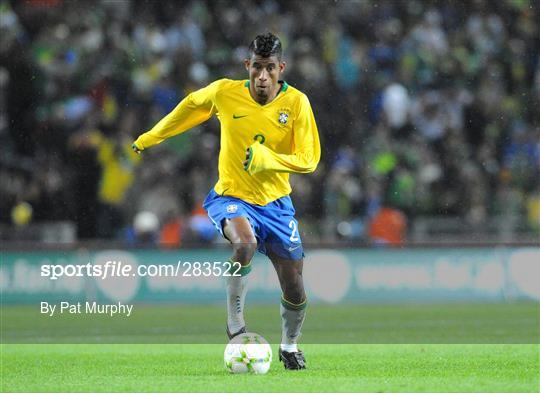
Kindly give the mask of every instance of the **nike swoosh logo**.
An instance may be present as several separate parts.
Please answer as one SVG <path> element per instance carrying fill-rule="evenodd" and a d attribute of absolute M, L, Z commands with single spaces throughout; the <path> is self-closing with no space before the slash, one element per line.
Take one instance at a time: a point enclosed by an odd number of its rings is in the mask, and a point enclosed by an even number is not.
<path fill-rule="evenodd" d="M 299 245 L 295 247 L 290 247 L 289 246 L 288 251 L 291 252 L 301 247 L 301 245 Z"/>
<path fill-rule="evenodd" d="M 249 115 L 237 115 L 233 114 L 233 119 L 239 119 L 247 116 Z"/>

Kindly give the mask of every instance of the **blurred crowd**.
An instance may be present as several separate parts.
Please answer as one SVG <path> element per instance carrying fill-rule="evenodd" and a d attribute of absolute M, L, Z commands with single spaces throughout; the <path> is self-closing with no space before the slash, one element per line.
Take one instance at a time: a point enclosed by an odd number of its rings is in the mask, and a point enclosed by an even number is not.
<path fill-rule="evenodd" d="M 287 65 L 285 80 L 308 94 L 318 123 L 323 151 L 322 161 L 315 175 L 292 176 L 293 198 L 306 240 L 353 239 L 400 243 L 406 235 L 406 228 L 423 216 L 459 217 L 480 227 L 492 217 L 505 217 L 532 232 L 540 230 L 540 49 L 539 10 L 534 1 L 521 0 L 440 2 L 436 1 L 350 0 L 324 1 L 249 0 L 231 1 L 91 1 L 30 0 L 22 2 L 0 1 L 0 180 L 1 220 L 11 236 L 32 222 L 75 221 L 78 238 L 122 239 L 129 243 L 158 242 L 177 246 L 190 241 L 215 241 L 215 232 L 200 204 L 216 180 L 220 125 L 214 119 L 137 157 L 130 150 L 131 142 L 176 106 L 186 94 L 219 78 L 247 79 L 242 63 L 250 41 L 258 34 L 271 30 L 282 39 Z"/>

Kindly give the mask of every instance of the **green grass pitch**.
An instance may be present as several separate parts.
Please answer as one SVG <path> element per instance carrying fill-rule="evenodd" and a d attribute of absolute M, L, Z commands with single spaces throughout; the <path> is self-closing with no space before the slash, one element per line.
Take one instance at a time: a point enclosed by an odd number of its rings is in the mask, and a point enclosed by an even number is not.
<path fill-rule="evenodd" d="M 537 345 L 503 345 L 413 344 L 409 345 L 389 344 L 357 345 L 338 344 L 334 345 L 311 344 L 305 345 L 309 369 L 299 372 L 286 371 L 275 358 L 268 375 L 228 375 L 222 364 L 223 346 L 216 344 L 117 344 L 43 344 L 39 345 L 11 344 L 2 346 L 2 392 L 235 392 L 357 392 L 486 392 L 539 392 L 539 350 Z"/>
<path fill-rule="evenodd" d="M 539 313 L 537 303 L 512 304 L 428 305 L 376 305 L 310 306 L 301 347 L 306 354 L 309 369 L 298 372 L 286 371 L 276 358 L 280 321 L 276 306 L 249 305 L 247 312 L 249 327 L 273 342 L 274 360 L 268 375 L 229 375 L 223 365 L 225 311 L 222 306 L 136 306 L 137 312 L 130 318 L 85 319 L 78 317 L 54 318 L 42 317 L 31 319 L 30 315 L 36 315 L 35 307 L 2 306 L 1 385 L 0 392 L 281 392 L 369 392 L 378 393 L 427 392 L 431 393 L 448 392 L 540 392 L 540 376 Z"/>

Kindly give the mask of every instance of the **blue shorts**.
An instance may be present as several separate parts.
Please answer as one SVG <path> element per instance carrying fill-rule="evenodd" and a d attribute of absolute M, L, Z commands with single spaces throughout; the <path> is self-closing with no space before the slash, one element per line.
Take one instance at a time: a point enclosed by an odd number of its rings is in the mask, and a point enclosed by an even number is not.
<path fill-rule="evenodd" d="M 205 200 L 203 206 L 219 232 L 223 237 L 223 220 L 238 217 L 246 217 L 252 226 L 258 245 L 258 251 L 266 255 L 271 252 L 284 259 L 299 260 L 304 257 L 303 249 L 298 229 L 298 222 L 294 217 L 295 211 L 290 197 L 286 196 L 276 200 L 264 206 L 251 204 L 237 198 L 228 196 L 221 196 L 212 189 Z"/>

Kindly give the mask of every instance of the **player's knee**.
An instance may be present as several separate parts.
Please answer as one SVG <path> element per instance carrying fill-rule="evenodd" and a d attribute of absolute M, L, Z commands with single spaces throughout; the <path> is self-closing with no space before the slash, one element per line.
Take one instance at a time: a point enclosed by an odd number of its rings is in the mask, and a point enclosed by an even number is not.
<path fill-rule="evenodd" d="M 257 243 L 255 237 L 249 238 L 240 239 L 240 241 L 233 243 L 233 250 L 234 252 L 233 259 L 243 264 L 249 263 L 253 257 L 256 251 L 257 247 Z"/>

